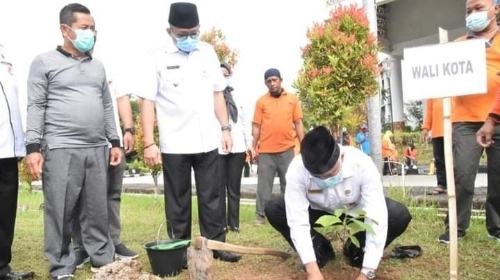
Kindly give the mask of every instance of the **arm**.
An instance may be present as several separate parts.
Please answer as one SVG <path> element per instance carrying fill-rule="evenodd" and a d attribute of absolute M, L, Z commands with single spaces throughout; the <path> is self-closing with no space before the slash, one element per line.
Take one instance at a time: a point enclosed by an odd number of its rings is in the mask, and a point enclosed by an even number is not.
<path fill-rule="evenodd" d="M 496 123 L 500 122 L 500 93 L 499 91 L 496 95 L 493 105 L 493 109 L 492 107 L 490 114 L 489 112 L 488 118 L 489 118 L 493 119 Z"/>
<path fill-rule="evenodd" d="M 125 95 L 116 98 L 118 110 L 119 115 L 125 129 L 132 128 L 134 127 L 133 120 L 132 111 L 130 103 L 129 96 L 125 94 Z M 129 153 L 133 150 L 134 146 L 134 136 L 129 132 L 125 132 L 124 137 L 124 143 L 125 153 Z"/>
<path fill-rule="evenodd" d="M 374 163 L 370 161 L 371 162 L 367 162 L 361 173 L 363 176 L 361 188 L 361 203 L 362 209 L 366 212 L 369 219 L 365 219 L 365 222 L 371 226 L 375 230 L 375 235 L 366 232 L 365 253 L 363 263 L 363 267 L 371 269 L 377 269 L 380 261 L 382 257 L 387 237 L 388 219 L 387 207 L 383 190 L 383 188 L 379 173 Z M 377 221 L 376 225 L 373 221 Z"/>
<path fill-rule="evenodd" d="M 303 124 L 302 119 L 297 119 L 299 120 L 294 121 L 295 130 L 297 134 L 297 136 L 299 140 L 299 142 L 302 142 L 302 140 L 304 137 L 304 128 Z"/>
<path fill-rule="evenodd" d="M 422 127 L 423 130 L 427 130 L 427 131 L 431 130 L 432 126 L 432 114 L 433 108 L 432 110 L 433 104 L 433 103 L 432 99 L 428 99 L 426 102 L 426 110 Z"/>
<path fill-rule="evenodd" d="M 304 129 L 302 121 L 303 117 L 303 115 L 301 107 L 298 99 L 295 96 L 295 106 L 293 112 L 293 120 L 295 125 L 295 129 L 300 142 L 302 142 L 302 140 L 304 136 Z"/>
<path fill-rule="evenodd" d="M 117 133 L 117 130 L 115 121 L 113 108 L 112 99 L 107 80 L 105 76 L 102 87 L 102 99 L 104 111 L 104 123 L 106 136 L 108 140 L 111 144 L 113 148 L 120 147 L 120 142 L 119 137 Z"/>
<path fill-rule="evenodd" d="M 296 250 L 299 255 L 302 262 L 305 266 L 308 274 L 320 273 L 317 263 L 310 232 L 309 209 L 310 204 L 307 198 L 305 177 L 307 176 L 306 172 L 297 165 L 298 161 L 292 161 L 288 172 L 286 173 L 287 187 L 285 194 L 285 202 L 287 222 L 290 229 L 290 236 Z"/>
<path fill-rule="evenodd" d="M 45 66 L 40 57 L 36 57 L 32 63 L 29 74 L 27 85 L 28 98 L 27 117 L 26 146 L 27 153 L 26 162 L 30 173 L 35 180 L 41 179 L 43 160 L 41 153 L 41 138 L 44 131 L 45 113 L 46 111 L 48 90 L 48 81 L 45 70 Z"/>
<path fill-rule="evenodd" d="M 256 104 L 255 109 L 254 115 L 252 128 L 253 142 L 253 147 L 257 152 L 257 147 L 260 137 L 260 132 L 261 126 L 263 122 L 263 112 L 262 103 L 259 98 Z"/>
<path fill-rule="evenodd" d="M 45 67 L 41 58 L 37 56 L 31 64 L 27 85 L 28 102 L 27 109 L 27 118 L 26 141 L 27 154 L 38 152 L 40 152 L 40 148 L 41 137 L 44 130 L 45 112 L 47 104 L 47 96 L 48 80 L 45 71 Z"/>
<path fill-rule="evenodd" d="M 221 126 L 227 126 L 229 123 L 227 109 L 223 93 L 222 91 L 217 91 L 215 92 L 214 93 L 214 103 L 215 113 L 218 120 Z"/>
<path fill-rule="evenodd" d="M 145 147 L 155 143 L 154 140 L 154 127 L 155 109 L 155 105 L 154 101 L 146 99 L 141 100 L 141 111 L 140 115 L 143 133 L 143 143 Z"/>

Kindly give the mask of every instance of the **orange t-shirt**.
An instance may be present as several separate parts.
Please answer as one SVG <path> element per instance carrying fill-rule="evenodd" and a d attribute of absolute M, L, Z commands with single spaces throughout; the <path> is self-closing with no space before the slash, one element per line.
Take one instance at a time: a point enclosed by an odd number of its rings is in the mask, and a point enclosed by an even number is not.
<path fill-rule="evenodd" d="M 406 157 L 410 157 L 416 159 L 418 155 L 418 153 L 417 149 L 413 149 L 413 151 L 410 150 L 410 148 L 407 148 L 404 153 L 405 158 Z"/>
<path fill-rule="evenodd" d="M 452 122 L 484 122 L 491 110 L 495 100 L 496 95 L 499 91 L 500 87 L 500 77 L 498 74 L 500 71 L 500 34 L 493 39 L 491 46 L 486 48 L 487 80 L 487 93 L 478 95 L 460 96 L 452 98 Z M 464 36 L 455 41 L 462 41 L 468 38 Z"/>
<path fill-rule="evenodd" d="M 426 112 L 422 128 L 432 132 L 432 138 L 443 137 L 444 134 L 443 129 L 443 106 L 442 99 L 428 99 L 427 101 Z"/>
<path fill-rule="evenodd" d="M 285 91 L 278 97 L 273 97 L 268 93 L 258 99 L 255 110 L 253 123 L 260 125 L 260 134 L 258 148 L 258 153 L 278 153 L 283 152 L 295 146 L 295 139 L 296 134 L 294 130 L 294 122 L 303 118 L 302 111 L 298 99 L 295 94 L 290 94 Z"/>

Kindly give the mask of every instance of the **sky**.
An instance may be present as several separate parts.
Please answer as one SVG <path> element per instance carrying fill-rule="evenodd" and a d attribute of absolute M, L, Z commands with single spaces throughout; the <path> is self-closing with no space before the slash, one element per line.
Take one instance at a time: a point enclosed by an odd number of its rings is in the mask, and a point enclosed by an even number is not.
<path fill-rule="evenodd" d="M 292 90 L 291 86 L 302 64 L 300 47 L 307 43 L 306 32 L 313 22 L 325 19 L 329 11 L 325 0 L 257 0 L 251 1 L 217 0 L 189 1 L 197 4 L 202 31 L 215 27 L 220 28 L 226 35 L 229 46 L 238 50 L 240 54 L 239 62 L 234 70 L 234 75 L 232 83 L 239 92 L 254 100 L 266 92 L 263 75 L 266 69 L 273 67 L 281 70 L 285 88 Z M 141 70 L 137 58 L 149 51 L 165 45 L 170 39 L 166 32 L 169 7 L 173 1 L 149 0 L 131 0 L 127 1 L 111 0 L 83 0 L 78 3 L 86 5 L 94 16 L 98 37 L 94 55 L 104 63 L 109 78 L 113 79 L 123 77 L 127 72 Z M 53 49 L 62 42 L 58 19 L 59 10 L 65 5 L 75 1 L 51 0 L 2 0 L 0 4 L 0 43 L 5 46 L 6 53 L 11 59 L 14 65 L 21 101 L 26 102 L 26 81 L 31 62 L 36 55 Z"/>

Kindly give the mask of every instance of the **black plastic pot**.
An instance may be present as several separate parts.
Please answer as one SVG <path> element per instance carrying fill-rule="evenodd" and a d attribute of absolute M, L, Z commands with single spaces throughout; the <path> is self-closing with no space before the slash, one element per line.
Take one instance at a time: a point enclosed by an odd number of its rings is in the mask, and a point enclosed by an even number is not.
<path fill-rule="evenodd" d="M 174 277 L 178 275 L 182 271 L 183 267 L 183 257 L 186 251 L 189 244 L 178 247 L 171 249 L 159 249 L 154 247 L 158 245 L 167 244 L 178 242 L 183 240 L 176 239 L 172 240 L 165 240 L 155 241 L 145 244 L 144 247 L 147 253 L 152 270 L 154 275 L 161 277 Z"/>

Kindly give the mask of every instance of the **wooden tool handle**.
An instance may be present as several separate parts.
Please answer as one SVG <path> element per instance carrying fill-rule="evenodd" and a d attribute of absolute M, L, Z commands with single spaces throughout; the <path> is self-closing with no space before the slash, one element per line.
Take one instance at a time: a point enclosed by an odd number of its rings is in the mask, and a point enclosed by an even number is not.
<path fill-rule="evenodd" d="M 291 257 L 291 254 L 283 251 L 265 248 L 252 247 L 248 247 L 230 244 L 222 242 L 211 240 L 201 237 L 196 237 L 194 243 L 194 247 L 200 249 L 204 244 L 208 249 L 215 250 L 228 251 L 230 252 L 242 254 L 267 255 L 277 256 L 285 259 Z"/>

